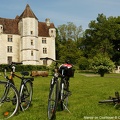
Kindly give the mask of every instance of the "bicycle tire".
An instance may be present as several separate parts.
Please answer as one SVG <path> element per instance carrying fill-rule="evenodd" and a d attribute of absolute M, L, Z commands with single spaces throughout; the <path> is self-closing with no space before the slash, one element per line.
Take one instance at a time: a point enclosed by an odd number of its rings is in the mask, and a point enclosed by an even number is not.
<path fill-rule="evenodd" d="M 18 91 L 15 86 L 11 83 L 6 82 L 4 81 L 0 81 L 0 119 L 7 119 L 13 116 L 18 112 L 20 100 L 19 102 L 19 95 Z"/>
<path fill-rule="evenodd" d="M 69 86 L 65 86 L 65 83 L 63 82 L 61 82 L 61 86 L 60 95 L 61 99 L 60 97 L 61 104 L 60 102 L 61 106 L 61 110 L 65 110 L 68 106 L 68 93 L 69 93 L 66 88 Z M 66 83 L 66 85 L 67 85 L 67 84 Z"/>
<path fill-rule="evenodd" d="M 110 99 L 106 100 L 102 100 L 98 102 L 101 103 L 112 103 L 117 102 L 117 98 L 116 100 Z"/>
<path fill-rule="evenodd" d="M 53 78 L 50 83 L 50 89 L 48 101 L 48 113 L 47 111 L 48 118 L 49 120 L 53 120 L 56 118 L 56 114 L 58 99 L 58 89 L 59 91 L 58 84 L 59 84 L 58 80 L 53 81 L 55 80 Z"/>
<path fill-rule="evenodd" d="M 21 101 L 20 102 L 20 107 L 22 111 L 23 111 L 27 110 L 30 106 L 32 101 L 33 90 L 33 86 L 31 81 L 28 79 L 26 80 L 25 80 L 23 85 L 21 86 L 20 97 Z"/>

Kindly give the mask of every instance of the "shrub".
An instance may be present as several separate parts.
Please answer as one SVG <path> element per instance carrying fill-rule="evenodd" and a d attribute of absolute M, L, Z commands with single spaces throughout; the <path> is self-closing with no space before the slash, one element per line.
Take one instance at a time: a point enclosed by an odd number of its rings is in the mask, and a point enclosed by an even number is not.
<path fill-rule="evenodd" d="M 114 63 L 110 60 L 110 58 L 100 55 L 95 57 L 94 57 L 90 64 L 90 68 L 92 68 L 96 73 L 97 71 L 98 75 L 99 73 L 102 78 L 106 72 L 107 73 L 112 72 L 112 71 L 115 67 Z"/>
<path fill-rule="evenodd" d="M 89 68 L 89 62 L 87 58 L 83 57 L 81 57 L 78 62 L 79 69 L 82 70 L 88 70 Z"/>

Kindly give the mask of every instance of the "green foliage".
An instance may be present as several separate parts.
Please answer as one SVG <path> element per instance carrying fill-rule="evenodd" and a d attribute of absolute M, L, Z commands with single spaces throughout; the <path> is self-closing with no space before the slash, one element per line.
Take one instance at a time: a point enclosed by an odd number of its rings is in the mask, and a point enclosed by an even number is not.
<path fill-rule="evenodd" d="M 113 62 L 107 57 L 101 55 L 97 55 L 99 56 L 94 57 L 92 61 L 91 62 L 90 66 L 94 71 L 98 73 L 103 77 L 105 73 L 112 72 L 112 70 L 113 70 L 115 66 Z"/>
<path fill-rule="evenodd" d="M 76 64 L 77 61 L 75 61 L 79 58 L 81 58 L 79 57 L 83 54 L 82 53 L 77 47 L 74 41 L 70 40 L 68 40 L 65 45 L 60 45 L 59 57 L 60 55 L 59 59 L 63 61 L 68 60 L 73 64 Z"/>
<path fill-rule="evenodd" d="M 18 72 L 23 71 L 30 71 L 39 70 L 37 71 L 44 70 L 48 70 L 48 67 L 43 65 L 16 65 L 15 68 L 16 66 L 15 70 L 16 72 L 20 71 Z M 0 67 L 0 71 L 2 71 L 2 68 L 9 66 L 6 64 L 2 64 Z"/>
<path fill-rule="evenodd" d="M 120 55 L 120 17 L 115 17 L 111 16 L 107 18 L 104 14 L 98 14 L 96 20 L 94 20 L 90 21 L 89 26 L 89 28 L 84 31 L 84 33 L 83 34 L 82 27 L 80 26 L 77 27 L 74 23 L 70 22 L 69 22 L 66 24 L 61 25 L 55 30 L 57 30 L 56 45 L 56 53 L 57 59 L 63 60 L 68 59 L 74 64 L 75 64 L 79 65 L 80 69 L 86 69 L 85 62 L 84 61 L 84 65 L 80 64 L 78 64 L 78 62 L 81 57 L 85 57 L 86 59 L 90 59 L 97 55 L 99 53 L 103 54 L 101 55 L 107 55 L 114 63 L 115 61 L 116 66 L 119 65 L 120 65 L 120 59 L 119 61 Z M 82 60 L 79 62 L 83 62 Z"/>
<path fill-rule="evenodd" d="M 80 70 L 88 70 L 89 68 L 89 63 L 88 59 L 84 57 L 80 57 L 78 60 L 78 65 Z"/>
<path fill-rule="evenodd" d="M 69 59 L 72 64 L 76 64 L 76 61 L 82 54 L 81 50 L 79 48 L 78 44 L 77 44 L 80 39 L 82 35 L 82 27 L 80 26 L 78 27 L 74 24 L 72 22 L 68 22 L 67 24 L 60 25 L 57 29 L 56 45 L 56 53 L 57 59 L 64 61 L 68 59 Z"/>
<path fill-rule="evenodd" d="M 94 20 L 89 23 L 89 29 L 86 29 L 84 36 L 84 40 L 83 38 L 82 43 L 85 47 L 86 48 L 82 51 L 84 51 L 84 55 L 88 57 L 88 58 L 92 58 L 97 55 L 97 53 L 107 54 L 112 60 L 113 61 L 117 63 L 115 64 L 118 64 L 120 55 L 119 52 L 120 48 L 119 50 L 120 40 L 120 17 L 108 17 L 108 18 L 103 14 L 98 14 L 98 17 Z"/>

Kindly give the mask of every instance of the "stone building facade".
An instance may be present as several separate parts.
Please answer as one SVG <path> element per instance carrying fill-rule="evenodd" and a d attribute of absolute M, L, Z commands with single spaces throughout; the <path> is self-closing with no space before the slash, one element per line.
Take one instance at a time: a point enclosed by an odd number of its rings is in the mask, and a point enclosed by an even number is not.
<path fill-rule="evenodd" d="M 11 61 L 17 62 L 21 62 L 24 64 L 37 65 L 48 64 L 48 65 L 52 62 L 50 61 L 41 61 L 40 58 L 45 57 L 49 57 L 55 59 L 55 43 L 56 31 L 55 27 L 53 23 L 50 23 L 50 19 L 46 18 L 45 22 L 39 22 L 38 19 L 33 12 L 28 4 L 27 4 L 25 9 L 21 15 L 16 17 L 15 19 L 1 18 L 0 19 L 0 64 L 7 64 L 13 62 Z"/>

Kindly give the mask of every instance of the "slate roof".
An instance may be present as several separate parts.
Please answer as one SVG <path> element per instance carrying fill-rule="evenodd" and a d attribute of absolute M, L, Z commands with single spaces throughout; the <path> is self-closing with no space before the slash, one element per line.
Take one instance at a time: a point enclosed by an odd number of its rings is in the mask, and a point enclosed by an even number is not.
<path fill-rule="evenodd" d="M 26 17 L 35 18 L 38 20 L 34 13 L 33 12 L 28 4 L 27 4 L 25 9 L 21 15 L 20 15 L 19 19 L 26 18 Z"/>
<path fill-rule="evenodd" d="M 33 12 L 28 4 L 27 4 L 25 9 L 21 15 L 19 16 L 17 15 L 15 19 L 0 18 L 0 25 L 3 25 L 3 33 L 6 34 L 19 34 L 18 27 L 19 20 L 23 19 L 21 18 L 31 17 L 29 18 L 34 18 L 38 20 L 37 18 Z M 48 25 L 47 27 L 46 22 L 40 22 L 38 21 L 38 36 L 47 37 L 49 37 L 49 28 L 55 28 L 54 24 L 52 23 L 51 22 L 49 27 Z"/>
<path fill-rule="evenodd" d="M 0 18 L 0 25 L 3 25 L 3 33 L 6 34 L 19 34 L 18 29 L 18 19 L 10 19 L 4 18 Z"/>

